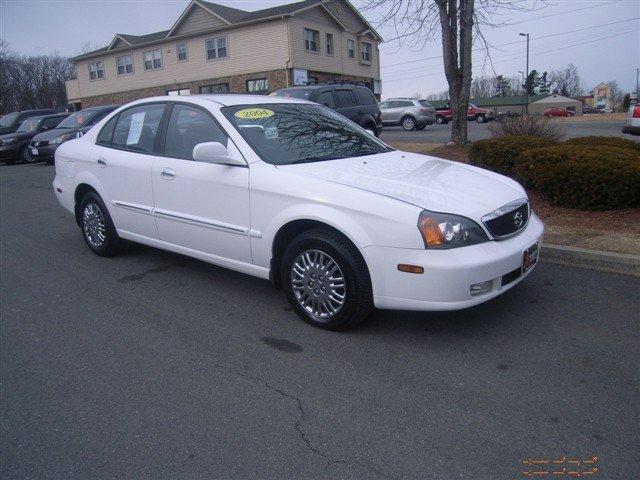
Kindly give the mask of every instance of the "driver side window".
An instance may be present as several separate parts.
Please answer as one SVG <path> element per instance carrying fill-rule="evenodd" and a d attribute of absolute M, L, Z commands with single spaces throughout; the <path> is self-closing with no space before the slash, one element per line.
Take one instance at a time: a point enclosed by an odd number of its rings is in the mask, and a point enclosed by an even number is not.
<path fill-rule="evenodd" d="M 213 142 L 218 142 L 227 145 L 227 136 L 210 115 L 206 113 L 201 109 L 181 104 L 174 104 L 169 121 L 166 134 L 165 149 L 165 156 L 187 160 L 193 160 L 193 149 L 198 143 Z"/>

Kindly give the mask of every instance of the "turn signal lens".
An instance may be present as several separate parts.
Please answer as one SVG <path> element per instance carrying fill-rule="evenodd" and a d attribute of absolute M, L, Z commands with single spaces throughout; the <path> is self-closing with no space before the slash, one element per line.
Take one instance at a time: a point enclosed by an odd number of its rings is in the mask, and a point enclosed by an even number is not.
<path fill-rule="evenodd" d="M 424 268 L 420 266 L 413 265 L 407 264 L 398 264 L 397 269 L 402 272 L 408 273 L 421 274 L 424 272 Z"/>
<path fill-rule="evenodd" d="M 426 245 L 431 246 L 435 246 L 444 244 L 444 236 L 440 228 L 438 222 L 434 218 L 427 216 L 421 216 L 419 220 L 419 227 L 424 241 Z"/>

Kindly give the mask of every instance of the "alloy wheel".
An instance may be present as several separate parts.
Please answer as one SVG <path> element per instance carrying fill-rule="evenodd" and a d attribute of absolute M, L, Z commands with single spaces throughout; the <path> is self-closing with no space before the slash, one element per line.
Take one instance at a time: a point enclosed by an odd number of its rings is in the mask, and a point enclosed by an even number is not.
<path fill-rule="evenodd" d="M 403 129 L 409 131 L 409 130 L 413 130 L 415 127 L 415 120 L 411 117 L 405 117 L 402 122 L 402 125 Z"/>
<path fill-rule="evenodd" d="M 340 267 L 334 259 L 326 253 L 319 250 L 306 250 L 298 255 L 292 264 L 290 274 L 292 290 L 299 305 L 309 314 L 319 321 L 325 321 L 337 315 L 343 308 L 346 298 L 346 284 L 344 275 Z"/>
<path fill-rule="evenodd" d="M 104 244 L 106 237 L 106 227 L 103 214 L 98 206 L 93 203 L 87 203 L 83 211 L 82 221 L 83 225 L 83 231 L 88 242 L 93 248 L 99 248 Z"/>

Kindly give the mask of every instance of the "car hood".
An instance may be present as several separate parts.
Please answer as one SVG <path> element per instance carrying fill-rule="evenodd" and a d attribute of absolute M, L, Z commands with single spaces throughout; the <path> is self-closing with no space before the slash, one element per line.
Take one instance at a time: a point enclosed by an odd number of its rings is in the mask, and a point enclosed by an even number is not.
<path fill-rule="evenodd" d="M 38 134 L 33 137 L 33 141 L 41 141 L 45 140 L 50 141 L 59 136 L 66 134 L 72 134 L 77 132 L 78 130 L 77 128 L 73 128 L 69 129 L 65 128 L 58 128 L 50 130 Z"/>
<path fill-rule="evenodd" d="M 316 178 L 390 197 L 431 211 L 458 214 L 480 221 L 481 217 L 515 200 L 526 197 L 524 189 L 516 182 L 499 174 L 461 163 L 428 156 L 398 151 L 376 155 L 277 167 L 292 174 Z"/>
<path fill-rule="evenodd" d="M 26 140 L 30 139 L 33 135 L 33 132 L 17 132 L 17 131 L 12 133 L 1 135 L 0 136 L 0 140 L 4 140 L 10 138 L 16 138 L 17 141 Z"/>

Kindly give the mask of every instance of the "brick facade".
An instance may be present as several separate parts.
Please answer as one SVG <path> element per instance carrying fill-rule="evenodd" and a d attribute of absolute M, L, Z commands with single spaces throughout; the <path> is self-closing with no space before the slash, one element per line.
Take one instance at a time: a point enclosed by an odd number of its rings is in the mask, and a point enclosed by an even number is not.
<path fill-rule="evenodd" d="M 82 98 L 81 101 L 81 108 L 85 108 L 98 105 L 119 104 L 124 104 L 138 99 L 156 96 L 163 96 L 167 94 L 167 91 L 189 89 L 192 94 L 199 94 L 200 86 L 229 83 L 229 93 L 247 93 L 246 84 L 247 80 L 267 78 L 268 82 L 269 92 L 282 88 L 287 87 L 287 73 L 285 69 L 265 72 L 259 72 L 242 75 L 207 79 L 189 82 L 169 84 L 162 86 L 127 91 Z"/>
<path fill-rule="evenodd" d="M 373 90 L 373 79 L 371 78 L 354 76 L 323 72 L 318 71 L 314 71 L 308 70 L 308 77 L 317 78 L 318 82 L 319 83 L 338 82 L 343 81 L 347 83 L 361 83 Z"/>

